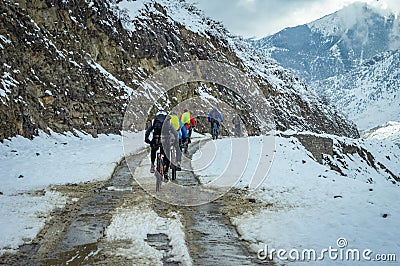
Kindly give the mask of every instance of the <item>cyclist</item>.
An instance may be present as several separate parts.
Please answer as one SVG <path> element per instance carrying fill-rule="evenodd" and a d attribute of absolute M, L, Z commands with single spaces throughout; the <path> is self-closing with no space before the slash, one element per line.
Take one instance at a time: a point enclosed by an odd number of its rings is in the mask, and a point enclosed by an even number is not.
<path fill-rule="evenodd" d="M 186 128 L 181 120 L 178 116 L 174 111 L 171 111 L 169 116 L 170 118 L 170 122 L 173 127 L 177 132 L 178 133 L 179 145 L 180 148 L 178 152 L 178 148 L 176 151 L 177 164 L 177 170 L 180 170 L 181 154 L 182 147 L 185 151 L 187 150 L 188 138 L 189 136 L 187 131 Z"/>
<path fill-rule="evenodd" d="M 180 118 L 185 127 L 188 132 L 188 144 L 192 143 L 191 142 L 191 137 L 193 128 L 196 127 L 196 123 L 194 118 L 191 113 L 190 113 L 188 109 L 184 109 L 184 113 L 180 116 Z"/>
<path fill-rule="evenodd" d="M 171 123 L 165 123 L 165 127 L 163 127 L 165 121 L 169 120 L 167 114 L 163 109 L 159 109 L 155 117 L 155 118 L 147 129 L 145 133 L 145 142 L 150 144 L 151 150 L 151 159 L 150 157 L 151 163 L 150 172 L 153 173 L 155 172 L 155 167 L 154 165 L 158 148 L 163 155 L 164 153 L 165 175 L 165 181 L 168 181 L 168 174 L 167 174 L 170 162 L 167 155 L 166 157 L 165 154 L 170 154 L 168 153 L 170 146 L 170 139 L 174 138 L 178 139 L 177 133 L 175 129 L 173 128 Z M 149 136 L 153 131 L 152 138 L 150 141 Z M 166 152 L 164 151 L 163 142 L 166 146 Z M 165 138 L 162 143 L 162 137 Z"/>
<path fill-rule="evenodd" d="M 211 134 L 213 134 L 213 130 L 214 124 L 215 122 L 217 126 L 217 130 L 218 128 L 219 130 L 220 122 L 223 122 L 223 118 L 221 114 L 216 107 L 213 107 L 211 111 L 209 112 L 208 117 L 208 121 L 210 122 L 211 126 Z"/>

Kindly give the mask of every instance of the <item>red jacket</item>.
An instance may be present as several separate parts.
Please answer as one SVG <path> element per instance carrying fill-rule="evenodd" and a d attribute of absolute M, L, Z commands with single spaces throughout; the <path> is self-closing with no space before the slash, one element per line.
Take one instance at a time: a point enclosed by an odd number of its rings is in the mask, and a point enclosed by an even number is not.
<path fill-rule="evenodd" d="M 183 124 L 187 124 L 188 120 L 188 117 L 190 122 L 189 124 L 189 128 L 192 127 L 196 127 L 196 123 L 193 117 L 189 112 L 187 112 L 183 113 L 180 117 L 180 118 L 183 123 Z M 183 121 L 182 119 L 183 118 L 187 121 Z"/>

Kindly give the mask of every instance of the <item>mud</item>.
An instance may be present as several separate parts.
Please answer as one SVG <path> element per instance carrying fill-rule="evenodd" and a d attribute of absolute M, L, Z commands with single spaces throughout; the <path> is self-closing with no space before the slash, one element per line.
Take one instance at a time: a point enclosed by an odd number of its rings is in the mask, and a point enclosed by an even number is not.
<path fill-rule="evenodd" d="M 256 201 L 248 197 L 244 190 L 231 190 L 218 200 L 198 206 L 187 207 L 167 204 L 152 197 L 143 190 L 134 180 L 126 162 L 122 161 L 116 168 L 112 177 L 108 181 L 66 185 L 50 187 L 66 196 L 68 200 L 64 208 L 55 210 L 51 213 L 51 217 L 43 229 L 31 243 L 20 247 L 18 252 L 14 254 L 6 254 L 0 257 L 0 264 L 14 265 L 152 265 L 156 262 L 148 258 L 132 258 L 116 255 L 115 250 L 122 249 L 130 245 L 130 241 L 109 241 L 104 238 L 104 232 L 111 221 L 113 211 L 123 204 L 129 206 L 136 205 L 142 202 L 151 202 L 151 206 L 159 216 L 169 218 L 173 212 L 180 214 L 185 229 L 186 241 L 193 265 L 258 265 L 255 254 L 250 253 L 247 249 L 247 243 L 240 240 L 235 228 L 230 222 L 229 217 L 236 216 L 248 211 L 258 212 L 261 208 L 267 208 L 268 204 Z M 147 243 L 165 255 L 162 259 L 163 265 L 183 265 L 178 261 L 174 261 L 171 257 L 170 239 L 164 234 L 147 234 Z M 175 182 L 183 186 L 189 186 L 194 188 L 199 185 L 198 180 L 191 171 L 182 171 L 178 173 L 178 178 Z M 147 153 L 142 153 L 128 158 L 130 168 L 139 166 Z M 37 195 L 46 191 L 37 191 Z M 196 151 L 192 150 L 191 155 Z"/>

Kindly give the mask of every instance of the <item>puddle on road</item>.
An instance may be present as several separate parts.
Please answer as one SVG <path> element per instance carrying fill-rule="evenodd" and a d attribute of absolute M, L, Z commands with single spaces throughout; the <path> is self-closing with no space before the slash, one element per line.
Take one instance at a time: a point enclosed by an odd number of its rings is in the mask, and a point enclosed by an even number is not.
<path fill-rule="evenodd" d="M 170 261 L 169 260 L 174 257 L 173 256 L 168 254 L 172 251 L 172 247 L 173 246 L 169 245 L 170 239 L 169 241 L 168 235 L 161 233 L 157 234 L 147 234 L 147 238 L 146 242 L 151 246 L 162 253 L 163 254 L 162 263 L 163 261 L 163 266 L 177 266 L 181 265 L 180 262 Z"/>
<path fill-rule="evenodd" d="M 116 169 L 113 175 L 100 190 L 95 193 L 91 201 L 80 210 L 69 226 L 63 238 L 60 242 L 57 248 L 48 255 L 49 259 L 42 261 L 47 264 L 54 265 L 53 263 L 64 265 L 78 262 L 81 263 L 93 258 L 101 250 L 97 246 L 98 240 L 103 237 L 104 231 L 111 221 L 113 210 L 122 204 L 124 195 L 132 193 L 132 175 L 126 163 L 121 163 Z M 134 163 L 139 163 L 144 156 L 135 156 L 133 159 Z"/>
<path fill-rule="evenodd" d="M 90 244 L 74 246 L 71 250 L 59 253 L 58 253 L 56 258 L 51 258 L 41 261 L 41 265 L 87 265 L 91 260 L 95 256 L 101 251 L 101 248 L 98 248 L 97 243 L 92 243 Z"/>
<path fill-rule="evenodd" d="M 182 211 L 187 218 L 187 239 L 191 243 L 189 248 L 195 265 L 257 265 L 256 256 L 248 252 L 244 243 L 240 241 L 235 228 L 229 222 L 228 218 L 220 212 L 221 205 L 217 201 L 203 205 L 194 207 L 187 207 Z"/>

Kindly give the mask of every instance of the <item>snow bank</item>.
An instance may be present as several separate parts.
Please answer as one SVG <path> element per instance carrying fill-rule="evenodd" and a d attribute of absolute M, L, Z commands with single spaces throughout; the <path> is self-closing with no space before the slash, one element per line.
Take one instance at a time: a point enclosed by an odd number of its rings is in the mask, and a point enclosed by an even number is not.
<path fill-rule="evenodd" d="M 400 189 L 398 183 L 393 184 L 393 179 L 388 179 L 388 173 L 383 169 L 375 169 L 371 163 L 357 153 L 341 153 L 330 160 L 341 160 L 346 167 L 342 169 L 343 174 L 315 161 L 312 154 L 295 138 L 288 136 L 276 137 L 276 153 L 270 172 L 258 191 L 250 196 L 263 206 L 260 211 L 247 212 L 237 217 L 233 217 L 232 221 L 242 238 L 252 243 L 251 248 L 256 252 L 268 246 L 269 252 L 273 249 L 297 250 L 316 249 L 318 257 L 323 249 L 330 247 L 345 251 L 349 249 L 372 250 L 371 259 L 379 253 L 394 254 L 399 250 L 400 231 L 398 228 L 400 216 L 400 207 L 397 203 L 400 196 Z M 375 166 L 379 162 L 395 174 L 400 176 L 400 149 L 391 143 L 382 141 L 364 141 L 323 135 L 333 139 L 333 149 L 340 153 L 339 145 L 355 145 L 368 151 L 374 158 Z M 260 162 L 252 161 L 252 156 L 258 157 L 257 151 L 253 151 L 248 158 L 248 169 L 252 171 L 245 170 L 236 186 L 242 188 L 248 184 L 256 165 L 268 164 L 269 157 L 262 157 Z M 224 161 L 217 155 L 210 165 L 198 171 L 202 182 L 209 182 L 210 175 L 219 174 L 218 169 L 223 169 Z M 325 256 L 323 265 L 337 265 L 349 263 L 338 259 L 332 260 Z M 340 249 L 337 244 L 338 238 L 344 238 L 348 244 L 345 248 Z M 274 260 L 279 263 L 296 265 L 297 261 L 278 260 L 275 253 Z M 226 140 L 214 142 L 217 150 L 226 147 Z M 259 138 L 255 137 L 249 140 L 251 148 L 255 146 Z M 321 261 L 310 261 L 321 265 Z M 202 149 L 203 156 L 208 150 Z"/>
<path fill-rule="evenodd" d="M 31 140 L 18 136 L 9 140 L 5 140 L 0 145 L 0 170 L 1 174 L 0 203 L 0 252 L 16 250 L 19 245 L 30 242 L 42 228 L 51 210 L 57 207 L 62 207 L 67 200 L 59 194 L 48 190 L 48 186 L 99 180 L 104 180 L 110 177 L 114 169 L 124 154 L 121 135 L 99 135 L 97 139 L 79 132 L 77 137 L 70 133 L 63 135 L 52 132 L 50 136 L 43 133 Z M 124 148 L 127 154 L 138 150 L 143 147 L 143 131 L 129 136 L 133 145 Z"/>

